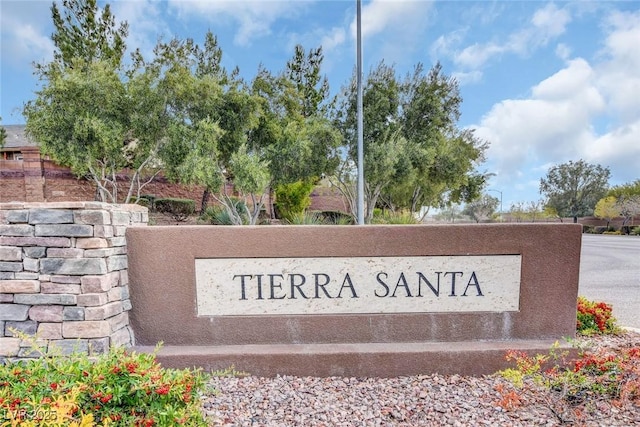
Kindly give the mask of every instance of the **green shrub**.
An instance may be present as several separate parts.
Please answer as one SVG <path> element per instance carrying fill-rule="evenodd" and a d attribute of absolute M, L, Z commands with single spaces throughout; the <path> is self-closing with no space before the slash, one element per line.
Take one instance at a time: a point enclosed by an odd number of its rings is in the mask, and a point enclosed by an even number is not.
<path fill-rule="evenodd" d="M 633 227 L 630 233 L 632 235 L 640 235 L 640 226 Z"/>
<path fill-rule="evenodd" d="M 217 205 L 218 206 L 208 207 L 200 217 L 200 221 L 207 224 L 218 225 L 235 225 L 227 209 L 223 206 Z M 229 200 L 232 206 L 239 214 L 243 224 L 249 224 L 249 220 L 245 202 L 239 199 L 233 198 Z"/>
<path fill-rule="evenodd" d="M 10 422 L 1 425 L 35 426 L 39 425 L 62 426 L 91 426 L 98 425 L 121 426 L 169 426 L 176 425 L 207 426 L 200 409 L 199 395 L 205 387 L 205 377 L 200 371 L 163 369 L 157 362 L 154 354 L 145 354 L 129 352 L 122 348 L 113 348 L 110 353 L 91 357 L 76 353 L 66 356 L 47 354 L 43 357 L 13 362 L 0 366 L 0 419 Z"/>
<path fill-rule="evenodd" d="M 294 225 L 323 225 L 327 224 L 326 220 L 322 216 L 322 215 L 316 212 L 308 212 L 306 213 L 300 213 L 295 215 L 288 219 L 283 220 L 285 224 Z"/>
<path fill-rule="evenodd" d="M 186 220 L 187 218 L 195 213 L 195 202 L 190 199 L 168 198 L 155 199 L 155 210 L 162 213 L 168 214 L 176 221 L 181 222 Z"/>
<path fill-rule="evenodd" d="M 418 222 L 413 215 L 409 212 L 405 212 L 383 211 L 381 214 L 373 216 L 372 221 L 373 224 L 417 224 Z"/>
<path fill-rule="evenodd" d="M 547 402 L 551 411 L 557 418 L 560 424 L 571 424 L 584 425 L 588 418 L 591 410 L 601 404 L 622 407 L 629 405 L 636 405 L 640 398 L 640 347 L 621 348 L 614 352 L 607 348 L 598 348 L 594 351 L 579 350 L 578 357 L 572 360 L 567 358 L 568 352 L 558 353 L 556 344 L 546 355 L 530 355 L 525 352 L 512 350 L 507 352 L 506 359 L 515 363 L 515 367 L 502 370 L 498 374 L 510 382 L 510 388 L 498 383 L 495 388 L 500 398 L 496 403 L 505 410 L 514 410 L 531 399 Z M 583 335 L 620 333 L 619 328 L 615 324 L 615 320 L 611 315 L 612 307 L 602 302 L 593 302 L 579 296 L 577 307 L 577 332 Z M 550 394 L 540 398 L 541 390 Z"/>
<path fill-rule="evenodd" d="M 354 218 L 350 215 L 343 212 L 337 211 L 317 211 L 316 213 L 322 218 L 326 224 L 331 225 L 351 225 L 355 223 Z"/>
<path fill-rule="evenodd" d="M 310 195 L 313 189 L 313 182 L 301 180 L 290 184 L 282 184 L 277 186 L 275 192 L 275 206 L 277 210 L 279 218 L 291 221 L 295 217 L 301 214 L 310 206 L 311 202 Z"/>
<path fill-rule="evenodd" d="M 150 210 L 148 211 L 154 212 L 155 210 L 155 206 L 156 196 L 154 195 L 141 195 L 135 202 L 135 203 L 146 207 Z"/>
<path fill-rule="evenodd" d="M 595 227 L 594 228 L 594 233 L 597 234 L 603 234 L 606 230 L 607 232 L 607 227 L 605 226 L 597 226 Z"/>
<path fill-rule="evenodd" d="M 625 225 L 620 227 L 620 234 L 629 235 L 632 233 L 633 226 Z"/>
<path fill-rule="evenodd" d="M 609 402 L 616 406 L 635 405 L 640 396 L 640 348 L 624 348 L 613 354 L 606 349 L 599 349 L 593 352 L 581 351 L 578 358 L 574 360 L 567 360 L 567 353 L 559 354 L 555 345 L 547 355 L 539 355 L 531 356 L 524 352 L 511 350 L 507 352 L 507 360 L 515 363 L 515 368 L 508 368 L 499 372 L 499 375 L 508 380 L 514 387 L 509 390 L 500 383 L 495 388 L 501 398 L 497 404 L 506 410 L 513 410 L 532 397 L 540 398 L 540 389 L 544 390 L 551 395 L 544 398 L 551 410 L 561 424 L 572 424 L 583 425 L 588 418 L 589 412 L 596 402 L 603 404 Z"/>
<path fill-rule="evenodd" d="M 582 225 L 582 232 L 586 234 L 594 234 L 595 232 L 594 227 L 589 225 Z"/>

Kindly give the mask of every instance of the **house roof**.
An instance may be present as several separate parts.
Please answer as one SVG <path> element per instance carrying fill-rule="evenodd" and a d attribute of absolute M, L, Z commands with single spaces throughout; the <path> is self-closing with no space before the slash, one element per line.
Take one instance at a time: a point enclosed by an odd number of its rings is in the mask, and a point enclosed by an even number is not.
<path fill-rule="evenodd" d="M 2 125 L 6 131 L 6 136 L 5 143 L 3 148 L 5 151 L 9 149 L 13 149 L 23 147 L 36 147 L 38 144 L 34 142 L 26 136 L 25 125 Z"/>

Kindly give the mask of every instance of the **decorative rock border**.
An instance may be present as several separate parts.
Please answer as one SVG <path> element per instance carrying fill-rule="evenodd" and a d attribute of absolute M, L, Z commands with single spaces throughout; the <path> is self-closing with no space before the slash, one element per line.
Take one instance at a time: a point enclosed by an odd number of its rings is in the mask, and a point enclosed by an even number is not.
<path fill-rule="evenodd" d="M 128 283 L 126 227 L 148 224 L 147 208 L 135 205 L 116 205 L 94 202 L 67 202 L 63 203 L 0 203 L 0 359 L 29 357 L 30 344 L 15 336 L 15 331 L 37 336 L 44 345 L 55 346 L 63 353 L 78 351 L 94 354 L 107 352 L 111 346 L 130 346 L 134 344 L 133 332 L 130 327 L 128 312 L 131 308 Z"/>

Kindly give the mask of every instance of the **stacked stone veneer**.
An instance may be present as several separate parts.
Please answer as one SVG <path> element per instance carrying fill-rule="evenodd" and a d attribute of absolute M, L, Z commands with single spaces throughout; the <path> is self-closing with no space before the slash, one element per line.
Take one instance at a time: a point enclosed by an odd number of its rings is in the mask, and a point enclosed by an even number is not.
<path fill-rule="evenodd" d="M 130 309 L 125 231 L 128 226 L 147 225 L 148 217 L 146 208 L 134 205 L 116 205 L 94 202 L 69 202 L 65 203 L 0 203 L 0 358 L 28 357 L 31 353 L 30 342 L 17 337 L 14 331 L 36 336 L 43 345 L 56 346 L 64 353 L 75 351 L 90 353 L 105 353 L 113 346 L 129 346 L 135 343 L 127 314 Z"/>

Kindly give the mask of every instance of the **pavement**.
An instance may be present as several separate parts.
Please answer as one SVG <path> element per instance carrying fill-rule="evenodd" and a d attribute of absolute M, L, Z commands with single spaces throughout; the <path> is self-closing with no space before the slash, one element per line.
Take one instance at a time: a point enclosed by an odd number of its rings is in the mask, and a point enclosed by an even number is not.
<path fill-rule="evenodd" d="M 583 234 L 580 270 L 579 295 L 583 296 L 590 300 L 603 301 L 613 306 L 613 315 L 622 327 L 640 330 L 640 236 L 595 235 Z"/>

